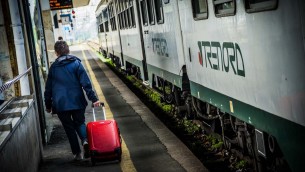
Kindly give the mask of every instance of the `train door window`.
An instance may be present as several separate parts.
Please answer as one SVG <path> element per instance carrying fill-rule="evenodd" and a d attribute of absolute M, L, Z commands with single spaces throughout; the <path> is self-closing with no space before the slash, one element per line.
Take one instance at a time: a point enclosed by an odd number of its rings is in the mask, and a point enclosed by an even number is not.
<path fill-rule="evenodd" d="M 112 21 L 113 19 L 113 30 L 117 30 L 116 21 L 116 17 L 113 17 Z"/>
<path fill-rule="evenodd" d="M 131 19 L 133 28 L 134 27 L 136 27 L 135 17 L 134 12 L 134 8 L 132 5 L 130 8 L 131 14 Z"/>
<path fill-rule="evenodd" d="M 119 12 L 117 16 L 118 18 L 118 24 L 120 30 L 121 28 L 121 19 L 120 14 Z"/>
<path fill-rule="evenodd" d="M 126 27 L 125 15 L 124 11 L 121 12 L 122 20 L 122 28 L 125 29 Z"/>
<path fill-rule="evenodd" d="M 148 17 L 150 25 L 154 25 L 155 23 L 154 15 L 153 8 L 153 0 L 146 0 L 147 3 Z"/>
<path fill-rule="evenodd" d="M 244 1 L 246 12 L 250 13 L 257 12 L 265 11 L 269 10 L 273 10 L 277 8 L 278 4 L 278 0 L 246 0 Z"/>
<path fill-rule="evenodd" d="M 193 14 L 193 18 L 196 20 L 207 19 L 208 17 L 208 11 L 207 0 L 192 0 L 192 6 Z"/>
<path fill-rule="evenodd" d="M 235 0 L 213 0 L 214 8 L 215 13 L 216 17 L 222 17 L 235 15 L 236 9 L 236 4 Z"/>
<path fill-rule="evenodd" d="M 128 14 L 126 9 L 124 12 L 124 14 L 125 28 L 127 29 L 129 27 Z"/>
<path fill-rule="evenodd" d="M 128 11 L 129 9 L 130 21 L 131 27 L 135 27 L 136 23 L 135 22 L 135 18 L 133 4 L 133 0 L 129 0 L 129 7 Z"/>
<path fill-rule="evenodd" d="M 144 26 L 147 26 L 148 25 L 147 10 L 146 1 L 144 0 L 140 0 L 141 13 L 142 17 L 142 22 Z"/>
<path fill-rule="evenodd" d="M 109 32 L 109 25 L 107 20 L 104 24 L 105 24 L 105 31 L 108 32 Z"/>
<path fill-rule="evenodd" d="M 121 26 L 121 29 L 124 29 L 124 16 L 122 11 L 120 14 L 121 20 L 121 24 L 120 22 Z"/>
<path fill-rule="evenodd" d="M 104 32 L 104 28 L 103 24 L 100 24 L 99 29 L 102 34 Z"/>
<path fill-rule="evenodd" d="M 128 28 L 132 27 L 131 18 L 129 7 L 127 10 L 126 8 L 126 13 L 128 20 Z"/>
<path fill-rule="evenodd" d="M 116 19 L 117 21 L 115 13 L 115 4 L 112 4 L 112 18 L 113 22 L 112 20 L 113 28 L 113 30 L 117 30 Z"/>
<path fill-rule="evenodd" d="M 133 25 L 131 17 L 132 17 L 131 14 L 131 7 L 129 7 L 127 11 L 128 11 L 128 15 L 129 25 L 130 28 L 134 26 Z"/>
<path fill-rule="evenodd" d="M 157 23 L 160 24 L 164 23 L 163 8 L 162 0 L 154 0 L 154 1 L 156 16 Z"/>

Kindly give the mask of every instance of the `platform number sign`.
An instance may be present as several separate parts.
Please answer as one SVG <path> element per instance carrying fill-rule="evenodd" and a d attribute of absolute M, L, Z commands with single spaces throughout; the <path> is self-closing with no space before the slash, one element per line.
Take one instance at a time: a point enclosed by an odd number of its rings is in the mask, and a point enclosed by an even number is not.
<path fill-rule="evenodd" d="M 73 8 L 73 4 L 72 0 L 49 0 L 50 4 L 50 8 L 51 10 L 55 10 L 64 9 Z"/>

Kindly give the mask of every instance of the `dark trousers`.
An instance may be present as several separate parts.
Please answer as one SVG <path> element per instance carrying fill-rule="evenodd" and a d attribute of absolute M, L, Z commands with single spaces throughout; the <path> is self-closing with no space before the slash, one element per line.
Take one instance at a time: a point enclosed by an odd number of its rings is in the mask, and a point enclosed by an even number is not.
<path fill-rule="evenodd" d="M 86 128 L 85 119 L 84 112 L 85 114 L 85 109 L 80 109 L 82 110 L 75 110 L 60 112 L 58 112 L 58 116 L 64 128 L 70 144 L 72 151 L 72 152 L 74 155 L 81 152 L 77 135 L 78 135 L 82 142 L 87 141 Z"/>

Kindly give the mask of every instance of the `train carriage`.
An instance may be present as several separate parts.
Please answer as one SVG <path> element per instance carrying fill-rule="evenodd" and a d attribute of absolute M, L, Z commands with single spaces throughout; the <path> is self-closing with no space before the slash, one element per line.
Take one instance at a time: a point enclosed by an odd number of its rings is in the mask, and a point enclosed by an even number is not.
<path fill-rule="evenodd" d="M 305 113 L 304 108 L 305 75 L 304 26 L 300 21 L 304 20 L 304 3 L 300 1 L 284 1 L 270 0 L 252 1 L 248 0 L 242 1 L 218 1 L 195 0 L 191 1 L 178 1 L 184 45 L 185 56 L 189 57 L 186 61 L 192 96 L 199 100 L 208 103 L 254 127 L 257 141 L 257 148 L 261 156 L 268 158 L 273 154 L 275 140 L 294 171 L 299 171 L 303 163 L 297 157 L 305 153 L 303 148 L 304 140 Z M 235 128 L 245 128 L 235 124 Z M 245 132 L 238 135 L 245 137 Z"/>
<path fill-rule="evenodd" d="M 245 0 L 241 1 L 231 0 L 222 1 L 216 0 L 116 0 L 104 2 L 105 6 L 100 6 L 97 15 L 103 14 L 101 9 L 109 8 L 109 3 L 116 7 L 112 17 L 117 19 L 117 36 L 112 44 L 121 47 L 121 57 L 117 54 L 113 53 L 119 63 L 118 67 L 144 81 L 150 86 L 160 91 L 165 101 L 169 103 L 174 103 L 181 114 L 191 119 L 195 117 L 203 122 L 203 124 L 221 136 L 226 148 L 237 147 L 244 155 L 253 158 L 255 171 L 304 171 L 301 158 L 305 153 L 303 146 L 305 142 L 305 48 L 305 3 L 300 0 L 289 1 L 269 0 Z M 170 86 L 170 93 L 165 93 L 165 85 Z M 107 44 L 105 48 L 110 47 L 107 40 Z"/>

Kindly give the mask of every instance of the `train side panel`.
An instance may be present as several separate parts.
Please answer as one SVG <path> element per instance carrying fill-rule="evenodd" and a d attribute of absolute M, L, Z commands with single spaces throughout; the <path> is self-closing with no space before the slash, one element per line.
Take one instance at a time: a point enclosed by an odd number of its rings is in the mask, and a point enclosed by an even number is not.
<path fill-rule="evenodd" d="M 243 1 L 236 1 L 236 14 L 224 17 L 216 17 L 213 2 L 208 0 L 208 19 L 194 20 L 191 1 L 179 1 L 180 18 L 184 41 L 184 52 L 190 51 L 190 58 L 186 61 L 188 73 L 191 83 L 192 95 L 219 108 L 224 111 L 233 115 L 257 128 L 275 136 L 292 169 L 296 171 L 303 169 L 301 160 L 296 159 L 297 155 L 301 156 L 305 153 L 303 147 L 304 142 L 305 110 L 305 58 L 304 39 L 302 34 L 301 17 L 304 11 L 300 11 L 298 2 L 279 1 L 278 7 L 274 10 L 250 13 L 246 13 Z"/>
<path fill-rule="evenodd" d="M 298 3 L 290 3 L 281 2 L 277 10 L 255 13 L 245 13 L 243 3 L 238 3 L 237 6 L 238 11 L 236 15 L 221 18 L 215 17 L 213 9 L 213 3 L 209 0 L 209 18 L 205 20 L 194 21 L 191 11 L 191 3 L 183 1 L 181 4 L 181 19 L 185 45 L 185 53 L 189 47 L 192 61 L 188 60 L 187 63 L 190 80 L 209 89 L 231 97 L 235 99 L 299 124 L 305 126 L 305 112 L 304 108 L 305 73 L 304 44 L 300 22 L 300 12 L 296 11 Z M 197 93 L 193 95 L 198 97 Z"/>

